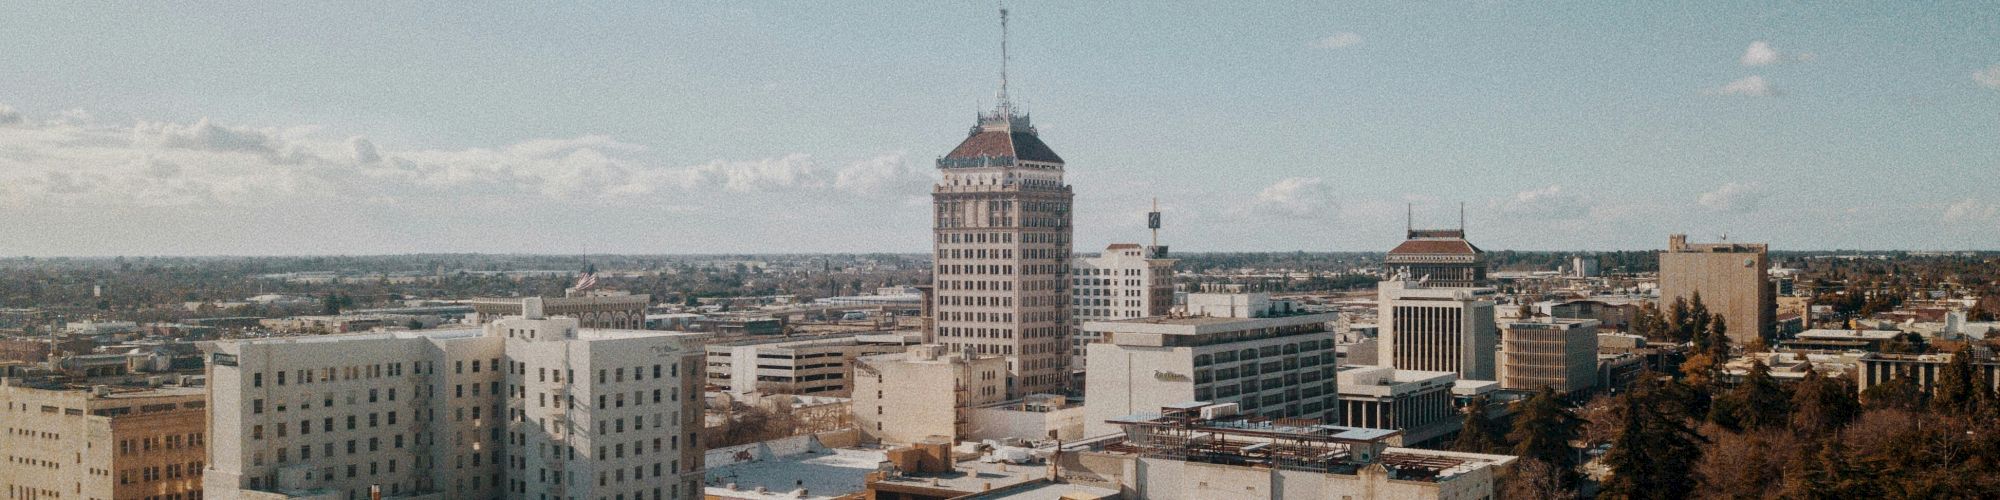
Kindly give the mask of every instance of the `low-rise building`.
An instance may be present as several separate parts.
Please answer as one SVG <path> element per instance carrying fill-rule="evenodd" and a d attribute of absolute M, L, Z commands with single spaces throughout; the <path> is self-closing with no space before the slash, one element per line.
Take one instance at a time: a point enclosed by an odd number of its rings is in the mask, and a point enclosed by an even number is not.
<path fill-rule="evenodd" d="M 791 394 L 846 397 L 851 392 L 855 358 L 904 352 L 908 346 L 919 342 L 922 334 L 912 333 L 851 334 L 801 338 L 756 338 L 725 343 L 713 343 L 706 346 L 706 381 L 711 388 L 736 394 Z"/>
<path fill-rule="evenodd" d="M 1005 357 L 978 355 L 970 352 L 952 353 L 942 344 L 925 344 L 910 347 L 903 353 L 861 357 L 857 359 L 852 397 L 856 422 L 866 440 L 894 444 L 911 444 L 935 439 L 950 443 L 969 436 L 972 412 L 976 407 L 1006 401 L 1007 362 Z"/>
<path fill-rule="evenodd" d="M 1084 329 L 1099 333 L 1104 340 L 1087 346 L 1096 362 L 1086 373 L 1086 436 L 1096 436 L 1118 430 L 1106 420 L 1178 402 L 1194 400 L 1236 402 L 1244 412 L 1275 418 L 1298 418 L 1334 421 L 1338 416 L 1334 325 L 1339 313 L 1309 313 L 1258 294 L 1189 294 L 1190 314 L 1211 314 L 1084 323 Z"/>
<path fill-rule="evenodd" d="M 11 379 L 0 384 L 0 401 L 4 401 L 5 413 L 0 413 L 0 452 L 7 460 L 0 463 L 0 481 L 10 498 L 31 499 L 76 498 L 119 499 L 166 498 L 202 499 L 202 480 L 208 439 L 206 428 L 207 401 L 200 387 L 24 386 Z"/>
<path fill-rule="evenodd" d="M 1782 341 L 1780 345 L 1792 349 L 1831 350 L 1851 350 L 1880 351 L 1884 345 L 1904 335 L 1900 330 L 1853 330 L 1811 329 L 1797 334 L 1794 339 Z"/>
<path fill-rule="evenodd" d="M 1454 401 L 1454 388 L 1458 378 L 1453 372 L 1404 370 L 1381 366 L 1345 366 L 1338 371 L 1340 415 L 1339 425 L 1353 427 L 1396 430 L 1402 432 L 1386 438 L 1391 444 L 1400 446 L 1421 443 L 1455 432 L 1462 425 Z"/>
<path fill-rule="evenodd" d="M 971 418 L 971 431 L 967 439 L 979 441 L 993 440 L 1004 442 L 1019 440 L 1031 442 L 1054 439 L 1072 441 L 1084 438 L 1085 408 L 1081 401 L 1073 401 L 1063 395 L 1030 395 L 1024 399 L 991 404 L 974 409 Z"/>
<path fill-rule="evenodd" d="M 1116 418 L 1113 422 L 1124 430 L 1123 439 L 1094 446 L 1091 450 L 1064 454 L 1075 458 L 1062 464 L 1066 474 L 1090 474 L 1114 481 L 1125 497 L 1156 500 L 1386 498 L 1409 499 L 1493 499 L 1499 476 L 1517 457 L 1394 447 L 1388 441 L 1399 431 L 1330 425 L 1301 425 L 1231 414 L 1234 404 L 1217 405 L 1197 402 L 1172 405 L 1150 412 Z"/>
<path fill-rule="evenodd" d="M 1928 394 L 1932 391 L 1942 370 L 1955 354 L 1951 353 L 1921 354 L 1894 354 L 1868 353 L 1858 357 L 1859 371 L 1856 378 L 1858 391 L 1865 391 L 1876 385 L 1896 379 L 1906 379 L 1917 385 L 1920 390 Z M 1987 381 L 1988 389 L 2000 391 L 2000 360 L 1975 358 L 1971 364 L 1977 379 Z"/>

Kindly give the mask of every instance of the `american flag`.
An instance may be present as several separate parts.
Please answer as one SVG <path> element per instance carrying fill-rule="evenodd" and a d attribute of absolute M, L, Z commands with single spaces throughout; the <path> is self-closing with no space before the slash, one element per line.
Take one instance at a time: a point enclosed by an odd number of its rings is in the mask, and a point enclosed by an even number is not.
<path fill-rule="evenodd" d="M 594 269 L 587 269 L 580 273 L 573 288 L 578 291 L 582 291 L 593 287 L 598 283 L 594 273 Z"/>

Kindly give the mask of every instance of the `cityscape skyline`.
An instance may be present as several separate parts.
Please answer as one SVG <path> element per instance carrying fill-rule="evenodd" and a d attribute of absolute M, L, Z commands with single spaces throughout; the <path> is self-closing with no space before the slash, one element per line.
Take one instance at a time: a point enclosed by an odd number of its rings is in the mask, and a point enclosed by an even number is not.
<path fill-rule="evenodd" d="M 0 56 L 10 66 L 42 69 L 0 84 L 0 232 L 0 256 L 477 253 L 625 253 L 924 252 L 924 193 L 936 179 L 928 162 L 949 150 L 968 117 L 992 104 L 999 56 L 991 5 L 902 5 L 893 17 L 821 7 L 689 6 L 562 12 L 457 12 L 422 6 L 351 12 L 122 9 L 97 15 L 69 8 L 9 7 L 0 41 L 29 49 Z M 1413 6 L 1382 12 L 1324 12 L 1298 6 L 1185 19 L 1170 13 L 1056 4 L 1017 10 L 1013 91 L 1075 164 L 1077 248 L 1145 240 L 1144 215 L 1156 195 L 1167 218 L 1166 241 L 1181 251 L 1379 251 L 1393 244 L 1407 204 L 1419 205 L 1418 226 L 1446 226 L 1465 201 L 1470 235 L 1491 249 L 1657 249 L 1669 232 L 1768 241 L 1777 249 L 1992 249 L 2000 246 L 2000 193 L 1969 179 L 2000 165 L 2000 154 L 1978 145 L 2000 132 L 2000 35 L 1989 6 L 1757 8 L 1722 17 L 1720 7 L 1658 6 L 1649 12 L 1547 12 L 1508 6 Z M 536 36 L 569 39 L 586 24 L 612 36 L 535 46 Z M 523 230 L 493 239 L 493 227 Z"/>

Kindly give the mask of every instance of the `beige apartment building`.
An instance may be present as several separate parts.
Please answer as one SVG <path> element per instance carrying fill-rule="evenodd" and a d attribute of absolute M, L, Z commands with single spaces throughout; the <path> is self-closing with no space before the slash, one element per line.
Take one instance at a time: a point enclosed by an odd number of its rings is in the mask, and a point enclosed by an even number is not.
<path fill-rule="evenodd" d="M 1004 90 L 996 110 L 979 115 L 979 123 L 957 147 L 936 161 L 942 175 L 934 188 L 934 339 L 955 351 L 1004 357 L 1007 364 L 1007 395 L 1016 398 L 1032 393 L 1061 392 L 1070 379 L 1072 189 L 1063 180 L 1065 161 L 1040 140 L 1027 115 L 1017 114 L 1005 97 Z"/>
<path fill-rule="evenodd" d="M 371 486 L 387 498 L 698 498 L 702 455 L 694 433 L 700 428 L 700 335 L 650 331 L 583 328 L 577 319 L 544 317 L 539 298 L 523 299 L 523 317 L 494 320 L 480 328 L 244 340 L 213 344 L 209 372 L 211 456 L 203 487 L 216 498 L 333 500 L 369 498 Z"/>
<path fill-rule="evenodd" d="M 857 360 L 852 407 L 856 424 L 868 440 L 894 444 L 912 444 L 937 439 L 953 442 L 971 435 L 972 416 L 975 408 L 1008 400 L 1005 389 L 1007 363 L 1004 358 L 952 351 L 944 345 L 929 344 L 909 347 L 905 353 L 863 357 Z"/>
<path fill-rule="evenodd" d="M 8 499 L 48 499 L 69 498 L 99 500 L 123 499 L 190 500 L 204 498 L 201 476 L 206 458 L 205 399 L 201 388 L 177 387 L 140 388 L 99 386 L 91 388 L 53 387 L 45 388 L 23 387 L 10 380 L 0 386 L 0 400 L 5 400 L 5 413 L 0 413 L 0 453 L 7 460 L 0 464 L 0 479 Z"/>
<path fill-rule="evenodd" d="M 1565 393 L 1581 393 L 1591 390 L 1596 384 L 1598 363 L 1598 321 L 1586 319 L 1546 319 L 1542 321 L 1518 321 L 1505 324 L 1499 365 L 1500 385 L 1502 389 L 1531 391 L 1546 387 Z"/>
<path fill-rule="evenodd" d="M 1776 309 L 1775 288 L 1767 276 L 1770 265 L 1767 245 L 1760 243 L 1689 243 L 1685 234 L 1670 235 L 1669 248 L 1659 255 L 1659 284 L 1663 309 L 1678 299 L 1692 300 L 1697 293 L 1708 310 L 1725 318 L 1729 338 L 1737 344 L 1747 344 L 1760 337 L 1770 338 Z"/>

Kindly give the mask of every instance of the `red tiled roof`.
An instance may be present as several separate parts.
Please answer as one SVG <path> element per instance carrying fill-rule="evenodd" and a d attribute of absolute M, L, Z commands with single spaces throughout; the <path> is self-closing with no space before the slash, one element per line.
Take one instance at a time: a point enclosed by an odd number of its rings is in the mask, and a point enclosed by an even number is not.
<path fill-rule="evenodd" d="M 1109 245 L 1107 249 L 1117 250 L 1118 249 L 1131 249 L 1140 248 L 1140 245 L 1131 243 L 1118 243 Z"/>
<path fill-rule="evenodd" d="M 1061 163 L 1063 160 L 1033 134 L 1026 132 L 982 131 L 970 136 L 948 154 L 946 158 L 1013 157 L 1018 160 Z"/>
<path fill-rule="evenodd" d="M 1389 252 L 1391 254 L 1477 254 L 1481 251 L 1465 240 L 1435 240 L 1420 239 L 1416 240 L 1407 240 Z"/>

